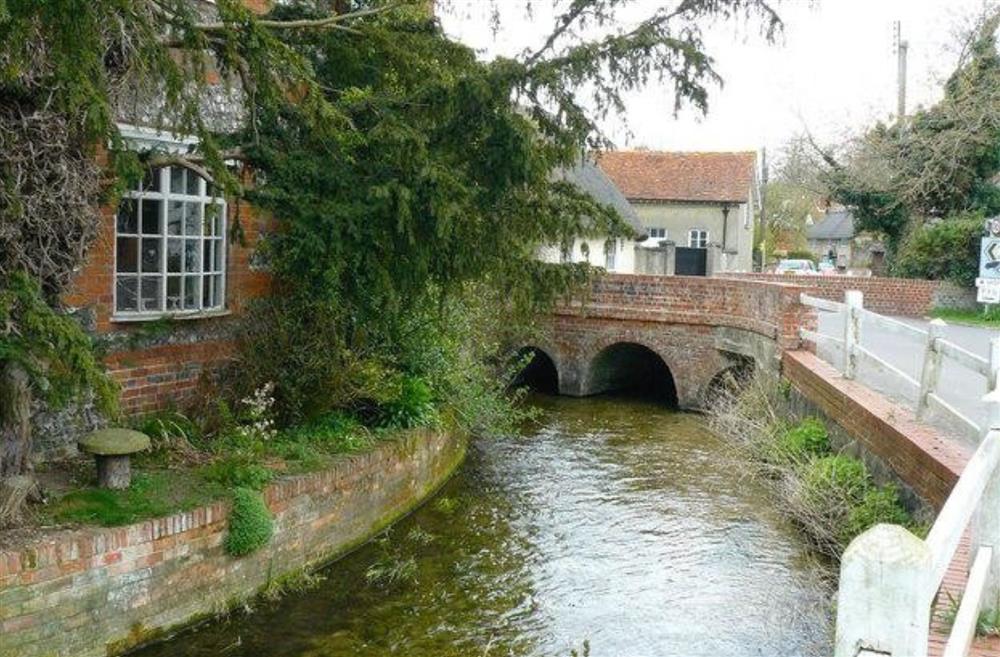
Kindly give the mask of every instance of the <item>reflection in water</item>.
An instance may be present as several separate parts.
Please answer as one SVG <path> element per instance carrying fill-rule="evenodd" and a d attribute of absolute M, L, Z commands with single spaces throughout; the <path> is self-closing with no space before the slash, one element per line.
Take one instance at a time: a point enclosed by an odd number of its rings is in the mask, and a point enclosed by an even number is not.
<path fill-rule="evenodd" d="M 476 442 L 462 471 L 432 501 L 392 530 L 388 540 L 376 541 L 331 567 L 320 587 L 259 608 L 253 614 L 214 624 L 142 652 L 145 657 L 329 657 L 346 656 L 467 657 L 524 655 L 567 656 L 588 639 L 593 657 L 792 655 L 823 654 L 829 647 L 826 596 L 794 530 L 781 521 L 762 488 L 739 478 L 722 453 L 723 442 L 704 430 L 698 416 L 670 412 L 652 405 L 612 399 L 541 398 L 546 410 L 543 425 L 517 437 Z M 410 561 L 416 563 L 415 580 L 395 586 L 369 584 L 364 574 L 373 566 Z"/>

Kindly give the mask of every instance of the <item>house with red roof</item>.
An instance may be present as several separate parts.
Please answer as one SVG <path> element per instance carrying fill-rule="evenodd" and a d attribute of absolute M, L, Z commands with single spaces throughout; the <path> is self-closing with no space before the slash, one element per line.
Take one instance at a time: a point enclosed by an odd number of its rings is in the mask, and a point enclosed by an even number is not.
<path fill-rule="evenodd" d="M 755 214 L 760 199 L 756 152 L 673 152 L 636 150 L 603 152 L 597 158 L 597 163 L 634 208 L 645 233 L 650 237 L 636 248 L 668 247 L 675 256 L 672 273 L 680 275 L 710 275 L 721 272 L 751 272 Z"/>

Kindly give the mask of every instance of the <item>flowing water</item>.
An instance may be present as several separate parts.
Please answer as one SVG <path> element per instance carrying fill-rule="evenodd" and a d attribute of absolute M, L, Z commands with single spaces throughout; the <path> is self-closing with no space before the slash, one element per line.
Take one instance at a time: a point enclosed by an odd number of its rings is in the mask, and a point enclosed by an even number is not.
<path fill-rule="evenodd" d="M 328 568 L 319 586 L 200 629 L 141 652 L 144 657 L 447 657 L 568 656 L 588 642 L 592 657 L 824 655 L 829 648 L 827 595 L 802 542 L 758 484 L 740 477 L 722 441 L 704 429 L 702 418 L 646 403 L 612 398 L 575 399 L 542 397 L 537 401 L 546 409 L 541 424 L 516 437 L 475 441 L 464 466 L 433 500 L 375 541 Z"/>

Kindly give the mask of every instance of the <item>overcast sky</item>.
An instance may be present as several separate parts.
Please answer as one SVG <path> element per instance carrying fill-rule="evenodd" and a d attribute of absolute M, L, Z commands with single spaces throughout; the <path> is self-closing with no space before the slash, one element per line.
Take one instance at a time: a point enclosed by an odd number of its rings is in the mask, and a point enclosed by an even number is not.
<path fill-rule="evenodd" d="M 689 109 L 674 119 L 672 89 L 658 84 L 629 97 L 626 117 L 612 117 L 603 127 L 619 147 L 689 150 L 774 149 L 806 126 L 824 142 L 895 113 L 896 83 L 896 60 L 893 49 L 893 21 L 901 20 L 904 37 L 909 43 L 908 106 L 931 103 L 940 96 L 940 81 L 953 67 L 957 57 L 955 34 L 962 21 L 982 9 L 984 0 L 786 0 L 777 6 L 786 27 L 777 44 L 766 45 L 753 26 L 723 23 L 706 32 L 706 46 L 725 82 L 723 89 L 711 89 L 709 113 L 704 119 Z M 440 14 L 446 32 L 482 52 L 482 56 L 514 55 L 541 42 L 554 23 L 550 0 L 534 0 L 535 14 L 530 21 L 511 9 L 524 1 L 497 0 L 503 10 L 500 31 L 493 35 L 484 0 L 452 0 L 452 5 Z M 640 14 L 647 15 L 663 1 L 642 0 Z"/>

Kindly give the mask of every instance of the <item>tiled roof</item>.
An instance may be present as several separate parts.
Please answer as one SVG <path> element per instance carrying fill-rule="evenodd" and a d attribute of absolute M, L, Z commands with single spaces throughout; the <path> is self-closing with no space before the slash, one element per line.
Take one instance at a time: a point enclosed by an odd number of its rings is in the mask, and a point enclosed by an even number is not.
<path fill-rule="evenodd" d="M 651 151 L 607 151 L 598 156 L 598 164 L 629 200 L 674 201 L 746 202 L 751 192 L 755 178 L 756 156 L 755 152 L 673 152 Z"/>
<path fill-rule="evenodd" d="M 828 211 L 823 218 L 807 228 L 807 239 L 849 239 L 854 237 L 854 225 L 853 216 L 849 210 Z"/>

